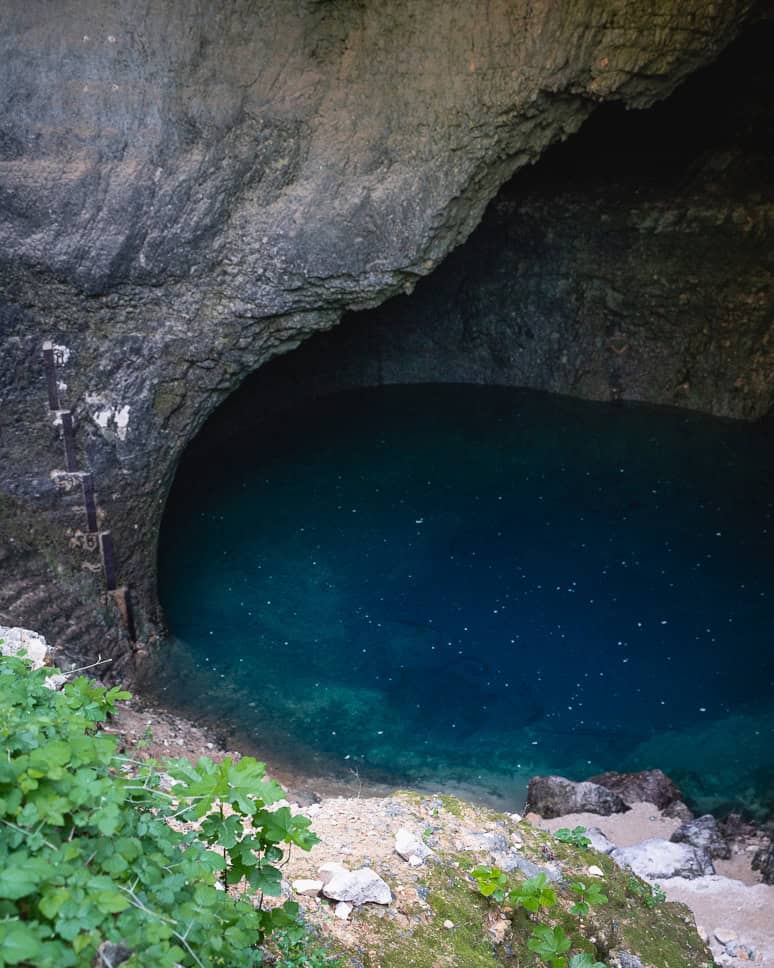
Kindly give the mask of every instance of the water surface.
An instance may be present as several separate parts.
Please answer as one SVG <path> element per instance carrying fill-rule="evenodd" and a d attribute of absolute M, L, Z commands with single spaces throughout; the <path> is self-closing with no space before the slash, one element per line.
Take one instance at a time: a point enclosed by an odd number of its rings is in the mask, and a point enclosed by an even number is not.
<path fill-rule="evenodd" d="M 660 767 L 673 775 L 700 807 L 720 810 L 736 803 L 761 812 L 774 796 L 774 556 L 772 552 L 773 436 L 765 428 L 662 408 L 597 404 L 526 391 L 468 386 L 413 386 L 351 391 L 326 398 L 233 439 L 226 450 L 199 445 L 182 465 L 167 508 L 160 552 L 160 592 L 177 649 L 174 674 L 159 684 L 167 699 L 230 724 L 266 755 L 302 773 L 349 772 L 398 784 L 461 784 L 517 804 L 529 775 L 554 771 L 579 779 L 600 770 Z"/>

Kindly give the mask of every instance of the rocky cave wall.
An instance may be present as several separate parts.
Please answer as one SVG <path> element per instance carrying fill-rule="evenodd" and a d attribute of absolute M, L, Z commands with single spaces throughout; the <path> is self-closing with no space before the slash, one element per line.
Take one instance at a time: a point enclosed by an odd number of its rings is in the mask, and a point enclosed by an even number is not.
<path fill-rule="evenodd" d="M 50 472 L 62 466 L 60 429 L 47 408 L 41 348 L 46 339 L 65 349 L 60 373 L 62 406 L 73 412 L 79 465 L 95 474 L 102 525 L 115 535 L 120 577 L 134 588 L 144 632 L 155 617 L 155 545 L 163 504 L 179 455 L 217 404 L 262 363 L 337 322 L 343 312 L 376 305 L 395 293 L 409 291 L 473 230 L 499 186 L 553 143 L 569 136 L 605 100 L 641 109 L 668 95 L 693 71 L 716 58 L 746 23 L 759 24 L 766 4 L 740 0 L 713 5 L 703 0 L 581 0 L 561 4 L 520 0 L 402 0 L 380 5 L 353 0 L 149 0 L 141 5 L 128 0 L 11 0 L 0 10 L 0 320 L 2 423 L 0 442 L 0 615 L 8 622 L 35 626 L 66 645 L 98 649 L 115 615 L 93 611 L 101 587 L 98 560 L 76 540 L 84 518 L 79 495 L 58 490 Z M 504 277 L 490 277 L 487 297 L 467 290 L 449 331 L 462 325 L 481 362 L 476 379 L 498 378 L 491 361 L 550 386 L 594 396 L 611 392 L 610 365 L 586 373 L 589 354 L 621 357 L 621 393 L 650 385 L 638 352 L 628 355 L 629 329 L 586 332 L 606 300 L 618 301 L 620 319 L 637 300 L 628 284 L 612 297 L 583 241 L 572 237 L 573 205 L 585 217 L 597 202 L 545 196 L 532 213 L 514 210 L 506 232 L 519 240 L 518 277 L 539 305 L 546 276 L 528 266 L 551 250 L 540 226 L 548 211 L 569 205 L 557 245 L 567 255 L 553 282 L 558 354 L 529 351 L 529 300 L 519 318 L 492 327 L 477 314 Z M 747 381 L 733 396 L 692 394 L 693 374 L 671 373 L 651 396 L 673 401 L 680 381 L 689 385 L 684 403 L 751 417 L 771 403 L 757 377 L 741 373 L 741 355 L 731 371 Z M 661 218 L 666 233 L 675 213 L 634 204 L 620 233 L 652 235 Z M 764 199 L 724 213 L 722 221 L 754 219 L 746 238 L 752 240 L 766 216 Z M 428 336 L 423 374 L 445 367 L 442 345 Z M 588 285 L 566 289 L 571 258 L 587 259 Z M 699 209 L 688 217 L 700 238 L 716 216 Z M 652 301 L 681 299 L 669 275 Z M 742 356 L 755 340 L 732 333 Z M 746 236 L 729 230 L 729 245 Z"/>
<path fill-rule="evenodd" d="M 410 382 L 455 382 L 521 386 L 605 401 L 637 401 L 680 406 L 724 416 L 753 420 L 774 412 L 774 249 L 771 232 L 774 196 L 774 23 L 767 23 L 740 39 L 712 65 L 694 74 L 673 96 L 641 114 L 613 105 L 600 108 L 573 138 L 548 150 L 534 167 L 522 170 L 500 189 L 473 234 L 409 295 L 398 295 L 375 309 L 345 314 L 340 324 L 258 370 L 215 412 L 189 449 L 192 467 L 247 440 L 251 428 L 279 421 L 284 410 L 321 395 L 346 388 Z"/>

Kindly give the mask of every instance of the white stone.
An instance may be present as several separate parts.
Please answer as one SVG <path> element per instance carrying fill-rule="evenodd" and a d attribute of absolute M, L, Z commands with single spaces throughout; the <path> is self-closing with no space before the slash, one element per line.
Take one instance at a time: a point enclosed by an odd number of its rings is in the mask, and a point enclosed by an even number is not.
<path fill-rule="evenodd" d="M 307 879 L 299 879 L 292 882 L 293 890 L 299 895 L 312 897 L 319 895 L 323 887 L 323 883 L 321 880 Z"/>
<path fill-rule="evenodd" d="M 353 905 L 345 901 L 340 901 L 336 906 L 334 912 L 335 917 L 346 922 L 353 910 Z"/>
<path fill-rule="evenodd" d="M 628 868 L 641 877 L 652 880 L 676 877 L 693 878 L 716 873 L 708 853 L 683 843 L 674 843 L 658 838 L 652 838 L 635 845 L 613 850 L 610 856 L 623 868 Z"/>
<path fill-rule="evenodd" d="M 444 928 L 448 929 L 449 930 L 453 929 L 455 925 L 452 921 L 447 919 L 443 923 Z"/>
<path fill-rule="evenodd" d="M 411 863 L 411 856 L 419 858 L 420 863 L 433 852 L 421 840 L 405 828 L 402 828 L 397 831 L 395 838 L 395 851 L 403 858 Z"/>
<path fill-rule="evenodd" d="M 615 849 L 616 845 L 597 827 L 591 827 L 586 830 L 586 837 L 590 840 L 592 848 L 597 851 L 604 854 L 609 854 Z"/>
<path fill-rule="evenodd" d="M 592 865 L 588 867 L 588 873 L 590 876 L 602 878 L 605 876 L 603 870 L 596 865 Z"/>
<path fill-rule="evenodd" d="M 714 931 L 714 937 L 720 944 L 725 946 L 737 940 L 738 936 L 736 932 L 732 930 L 720 928 Z"/>
<path fill-rule="evenodd" d="M 38 669 L 44 666 L 49 651 L 45 638 L 37 633 L 20 627 L 6 627 L 0 626 L 0 652 L 7 656 L 18 655 L 22 652 L 26 653 L 26 658 L 30 660 L 33 669 Z"/>
<path fill-rule="evenodd" d="M 328 862 L 318 867 L 319 879 L 322 881 L 323 885 L 327 884 L 334 876 L 340 873 L 348 873 L 347 868 L 338 862 Z"/>
<path fill-rule="evenodd" d="M 411 854 L 408 859 L 408 862 L 411 867 L 417 867 L 422 866 L 424 862 L 422 857 L 415 854 Z"/>
<path fill-rule="evenodd" d="M 322 893 L 331 900 L 346 901 L 358 905 L 369 903 L 389 904 L 393 898 L 389 887 L 376 872 L 366 867 L 352 872 L 344 870 L 334 872 L 332 877 L 324 883 Z"/>

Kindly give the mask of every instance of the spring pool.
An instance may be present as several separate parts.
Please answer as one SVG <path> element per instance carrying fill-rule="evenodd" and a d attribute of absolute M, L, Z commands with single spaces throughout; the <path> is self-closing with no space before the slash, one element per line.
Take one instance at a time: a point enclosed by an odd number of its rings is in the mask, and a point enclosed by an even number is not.
<path fill-rule="evenodd" d="M 174 662 L 157 684 L 167 702 L 229 725 L 270 757 L 301 773 L 355 774 L 399 785 L 457 785 L 518 804 L 530 775 L 549 772 L 580 779 L 600 770 L 660 768 L 669 773 L 701 809 L 745 808 L 762 815 L 774 804 L 774 441 L 770 428 L 657 407 L 592 403 L 528 391 L 470 386 L 426 385 L 347 391 L 321 399 L 233 439 L 228 447 L 195 448 L 180 466 L 165 514 L 159 553 L 160 593 L 171 635 Z"/>

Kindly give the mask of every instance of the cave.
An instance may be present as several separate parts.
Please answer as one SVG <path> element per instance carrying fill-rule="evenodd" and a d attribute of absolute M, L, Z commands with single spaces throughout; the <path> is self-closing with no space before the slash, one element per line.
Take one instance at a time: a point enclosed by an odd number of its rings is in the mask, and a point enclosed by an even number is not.
<path fill-rule="evenodd" d="M 690 967 L 774 960 L 774 624 L 774 503 L 774 152 L 771 0 L 461 0 L 161 0 L 6 0 L 0 7 L 0 665 L 0 719 L 8 741 L 0 785 L 0 961 L 22 964 L 354 964 L 367 968 L 423 964 Z"/>
<path fill-rule="evenodd" d="M 379 307 L 346 313 L 339 325 L 255 370 L 210 416 L 181 459 L 162 528 L 160 598 L 171 631 L 172 675 L 155 678 L 154 690 L 166 702 L 210 716 L 226 732 L 271 756 L 275 767 L 331 784 L 443 786 L 510 807 L 522 805 L 527 779 L 538 772 L 581 778 L 611 769 L 665 768 L 700 809 L 767 815 L 774 787 L 771 641 L 773 431 L 769 395 L 750 396 L 750 386 L 772 383 L 761 348 L 770 333 L 770 253 L 746 206 L 771 195 L 771 27 L 744 38 L 664 102 L 642 113 L 611 105 L 598 109 L 577 133 L 502 186 L 471 236 L 430 274 Z"/>

